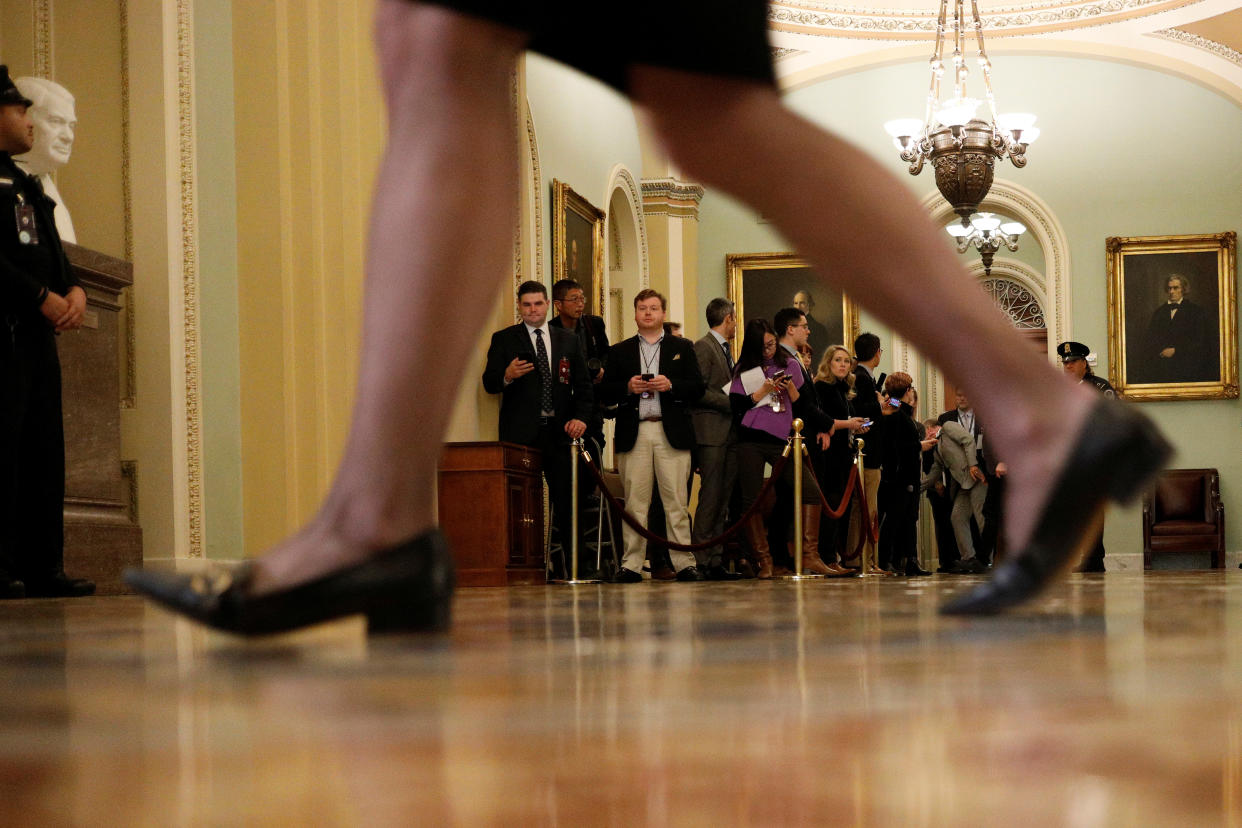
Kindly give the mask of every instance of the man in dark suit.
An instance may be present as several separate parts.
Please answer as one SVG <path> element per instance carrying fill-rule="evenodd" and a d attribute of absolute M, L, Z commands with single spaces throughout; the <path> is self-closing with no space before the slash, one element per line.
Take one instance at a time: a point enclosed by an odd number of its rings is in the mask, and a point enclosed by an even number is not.
<path fill-rule="evenodd" d="M 683 337 L 666 336 L 663 324 L 667 306 L 662 294 L 647 288 L 636 295 L 634 301 L 638 334 L 611 347 L 604 377 L 598 387 L 601 400 L 617 405 L 614 444 L 625 492 L 626 510 L 645 521 L 652 496 L 653 473 L 665 509 L 668 534 L 675 543 L 691 544 L 691 534 L 686 483 L 691 472 L 691 450 L 696 443 L 689 407 L 702 397 L 705 387 L 692 343 Z M 646 549 L 641 536 L 626 524 L 624 531 L 625 553 L 619 582 L 639 582 Z M 691 581 L 699 578 L 694 556 L 687 552 L 669 550 L 679 580 Z"/>
<path fill-rule="evenodd" d="M 878 335 L 865 331 L 855 340 L 854 348 L 857 365 L 854 370 L 855 384 L 854 412 L 872 423 L 869 430 L 861 435 L 865 441 L 863 474 L 855 493 L 855 499 L 860 491 L 865 493 L 868 508 L 865 516 L 860 503 L 856 501 L 851 509 L 847 540 L 846 557 L 842 563 L 848 566 L 860 563 L 855 551 L 861 549 L 872 567 L 876 565 L 878 551 L 875 544 L 866 538 L 863 520 L 876 527 L 882 461 L 884 454 L 884 424 L 876 372 L 883 352 Z"/>
<path fill-rule="evenodd" d="M 518 288 L 518 310 L 523 322 L 493 333 L 482 379 L 486 392 L 503 395 L 498 419 L 500 440 L 540 448 L 552 509 L 552 515 L 563 549 L 567 551 L 572 537 L 570 440 L 583 436 L 594 409 L 593 388 L 577 337 L 546 322 L 549 306 L 546 288 L 540 282 L 526 281 Z M 554 565 L 554 574 L 561 574 Z"/>
<path fill-rule="evenodd" d="M 552 286 L 552 302 L 555 314 L 548 324 L 573 333 L 578 339 L 591 381 L 597 384 L 602 378 L 610 345 L 603 318 L 586 313 L 588 300 L 581 284 L 572 279 L 561 279 Z M 601 454 L 604 446 L 603 418 L 597 398 L 595 410 L 588 422 L 587 436 L 596 443 L 594 449 Z"/>
<path fill-rule="evenodd" d="M 1066 341 L 1058 345 L 1057 352 L 1062 361 L 1063 370 L 1071 378 L 1094 389 L 1104 396 L 1110 398 L 1116 398 L 1116 391 L 1107 380 L 1094 374 L 1089 362 L 1090 350 L 1085 344 L 1074 341 Z M 1098 532 L 1091 549 L 1076 568 L 1076 572 L 1090 572 L 1101 573 L 1106 571 L 1105 562 L 1106 551 L 1103 542 L 1104 525 L 1101 521 Z"/>
<path fill-rule="evenodd" d="M 1174 273 L 1167 278 L 1165 288 L 1168 301 L 1155 310 L 1147 328 L 1145 349 L 1140 360 L 1135 362 L 1135 374 L 1149 382 L 1190 382 L 1219 380 L 1212 340 L 1214 322 L 1202 308 L 1189 300 L 1190 284 L 1186 276 Z"/>
<path fill-rule="evenodd" d="M 697 463 L 700 469 L 701 485 L 692 533 L 695 544 L 720 535 L 725 529 L 728 506 L 737 475 L 735 428 L 728 393 L 724 389 L 732 379 L 734 363 L 730 348 L 737 326 L 733 303 L 724 298 L 716 298 L 707 304 L 706 315 L 709 332 L 694 344 L 695 355 L 706 386 L 703 396 L 692 408 L 692 417 L 697 446 Z M 723 567 L 723 546 L 717 545 L 698 554 L 698 560 L 709 580 L 723 580 L 736 578 Z"/>
<path fill-rule="evenodd" d="M 827 347 L 837 341 L 829 332 L 825 325 L 816 319 L 813 315 L 815 304 L 812 294 L 805 290 L 800 290 L 793 297 L 792 306 L 805 314 L 808 334 L 807 340 L 817 359 L 822 355 Z"/>

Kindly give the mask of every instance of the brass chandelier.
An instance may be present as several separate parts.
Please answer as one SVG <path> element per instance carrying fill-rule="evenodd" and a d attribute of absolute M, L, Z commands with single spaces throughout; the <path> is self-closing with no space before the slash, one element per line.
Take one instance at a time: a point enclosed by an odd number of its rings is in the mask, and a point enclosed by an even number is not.
<path fill-rule="evenodd" d="M 910 175 L 918 175 L 929 159 L 934 170 L 938 189 L 960 217 L 964 228 L 970 228 L 970 218 L 989 191 L 993 181 L 995 162 L 1008 157 L 1016 168 L 1026 166 L 1026 149 L 1038 136 L 1039 130 L 1033 126 L 1037 116 L 1027 113 L 1010 113 L 997 115 L 991 81 L 991 64 L 985 49 L 982 28 L 976 0 L 971 0 L 971 13 L 978 50 L 977 62 L 982 72 L 989 121 L 976 116 L 983 101 L 966 95 L 966 83 L 969 71 L 965 54 L 964 0 L 954 0 L 953 97 L 941 102 L 941 84 L 945 70 L 944 54 L 948 0 L 940 0 L 935 46 L 930 60 L 931 78 L 924 119 L 906 118 L 886 122 L 885 129 L 892 137 L 902 160 L 908 162 Z"/>

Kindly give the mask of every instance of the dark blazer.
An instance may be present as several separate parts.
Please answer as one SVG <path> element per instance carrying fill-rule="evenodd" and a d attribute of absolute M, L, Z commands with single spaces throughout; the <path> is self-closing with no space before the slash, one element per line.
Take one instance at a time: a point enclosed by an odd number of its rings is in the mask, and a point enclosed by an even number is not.
<path fill-rule="evenodd" d="M 693 426 L 698 444 L 713 446 L 725 445 L 732 439 L 734 422 L 728 392 L 720 390 L 733 379 L 722 347 L 711 331 L 694 343 L 694 350 L 706 388 L 701 398 L 692 408 Z"/>
<path fill-rule="evenodd" d="M 597 359 L 605 363 L 610 346 L 605 327 L 604 321 L 601 317 L 587 314 L 583 314 L 579 319 L 578 326 L 582 330 L 583 336 L 579 339 L 586 342 L 586 348 L 583 355 L 585 360 Z M 558 314 L 548 321 L 550 326 L 564 330 L 563 324 Z"/>
<path fill-rule="evenodd" d="M 853 404 L 855 414 L 871 420 L 873 424 L 866 434 L 859 436 L 865 441 L 864 458 L 864 467 L 870 469 L 881 468 L 886 446 L 886 428 L 887 418 L 883 415 L 880 404 L 876 396 L 877 388 L 874 380 L 864 367 L 860 365 L 854 368 L 855 383 L 854 388 L 856 394 Z"/>
<path fill-rule="evenodd" d="M 821 408 L 818 397 L 814 390 L 814 377 L 802 364 L 797 354 L 785 349 L 783 345 L 778 345 L 778 350 L 782 349 L 793 358 L 803 377 L 803 383 L 799 392 L 799 398 L 793 406 L 795 416 L 800 418 L 804 421 L 803 435 L 808 442 L 808 448 L 813 452 L 818 450 L 817 433 L 832 431 L 832 420 Z"/>
<path fill-rule="evenodd" d="M 674 449 L 687 450 L 694 448 L 695 437 L 689 408 L 703 396 L 705 386 L 692 343 L 688 339 L 665 335 L 661 344 L 659 373 L 667 377 L 672 384 L 671 390 L 660 395 L 663 429 L 670 444 Z M 626 452 L 632 449 L 637 439 L 639 396 L 629 392 L 628 383 L 632 377 L 643 373 L 637 335 L 612 346 L 610 351 L 603 381 L 596 386 L 603 402 L 617 404 L 614 444 L 616 452 Z"/>
<path fill-rule="evenodd" d="M 5 216 L 0 222 L 0 313 L 44 320 L 39 310 L 45 288 L 64 296 L 78 282 L 65 255 L 53 215 L 55 202 L 45 194 L 38 178 L 28 175 L 15 164 L 7 153 L 0 152 L 0 216 Z M 20 194 L 22 202 L 33 208 L 39 243 L 23 244 L 19 241 L 16 220 Z"/>
<path fill-rule="evenodd" d="M 541 412 L 540 373 L 538 368 L 504 386 L 504 372 L 511 361 L 519 355 L 534 360 L 534 347 L 525 325 L 520 323 L 494 333 L 488 350 L 486 365 L 482 378 L 485 391 L 503 396 L 499 416 L 499 434 L 500 440 L 533 446 L 538 438 Z M 570 418 L 589 423 L 592 416 L 594 399 L 592 386 L 578 340 L 574 335 L 559 328 L 550 328 L 555 424 L 560 430 Z M 560 360 L 567 360 L 569 376 L 563 380 L 560 375 Z"/>

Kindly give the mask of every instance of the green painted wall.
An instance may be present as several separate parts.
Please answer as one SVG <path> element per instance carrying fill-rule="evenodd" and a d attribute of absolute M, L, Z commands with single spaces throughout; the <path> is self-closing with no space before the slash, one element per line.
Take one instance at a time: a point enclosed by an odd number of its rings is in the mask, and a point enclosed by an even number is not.
<path fill-rule="evenodd" d="M 628 100 L 609 88 L 580 73 L 532 53 L 526 59 L 527 96 L 537 137 L 543 191 L 541 195 L 544 212 L 543 255 L 545 275 L 550 285 L 552 276 L 551 235 L 553 225 L 551 187 L 554 178 L 563 181 L 599 209 L 607 211 L 609 176 L 615 164 L 625 164 L 637 182 L 642 176 L 642 154 L 634 111 Z"/>
<path fill-rule="evenodd" d="M 997 173 L 1034 192 L 1049 205 L 1067 233 L 1071 268 L 1070 334 L 1100 354 L 1099 374 L 1108 375 L 1105 237 L 1116 235 L 1157 235 L 1242 230 L 1242 160 L 1236 151 L 1236 136 L 1242 133 L 1242 110 L 1219 94 L 1181 78 L 1130 65 L 1090 59 L 1001 55 L 995 58 L 994 84 L 1001 110 L 1035 111 L 1043 134 L 1031 149 L 1029 166 L 1019 171 L 1007 164 Z M 833 78 L 787 95 L 789 105 L 818 123 L 852 136 L 922 197 L 934 187 L 929 168 L 918 178 L 908 176 L 881 124 L 888 119 L 921 114 L 927 69 L 923 60 Z M 1235 516 L 1229 526 L 1228 549 L 1236 553 L 1242 545 L 1242 532 L 1236 516 L 1242 516 L 1242 401 L 1149 402 L 1142 407 L 1162 426 L 1178 448 L 1174 467 L 1219 467 L 1227 513 Z M 788 249 L 770 227 L 717 193 L 708 193 L 701 208 L 699 301 L 724 292 L 725 253 Z M 1111 512 L 1105 538 L 1110 551 L 1141 552 L 1141 530 L 1137 508 Z M 864 326 L 874 326 L 864 313 Z"/>
<path fill-rule="evenodd" d="M 232 18 L 231 0 L 199 0 L 193 5 L 196 71 L 195 97 L 197 144 L 200 316 L 201 414 L 206 556 L 210 558 L 241 558 L 244 554 L 242 526 L 243 493 L 242 488 L 240 410 L 238 391 L 240 385 L 235 154 L 238 150 L 234 137 Z"/>

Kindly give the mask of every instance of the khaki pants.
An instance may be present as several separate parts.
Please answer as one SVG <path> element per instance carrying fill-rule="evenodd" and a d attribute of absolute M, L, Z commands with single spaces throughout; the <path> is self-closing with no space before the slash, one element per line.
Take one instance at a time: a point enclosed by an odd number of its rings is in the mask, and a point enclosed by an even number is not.
<path fill-rule="evenodd" d="M 853 560 L 863 532 L 863 511 L 859 502 L 859 494 L 856 486 L 853 498 L 846 547 L 843 553 L 843 559 Z M 866 520 L 875 527 L 878 504 L 878 496 L 881 478 L 881 469 L 864 469 L 861 482 L 866 494 L 867 508 Z M 874 542 L 867 540 L 863 546 L 863 552 L 869 562 L 874 566 L 878 559 L 878 549 Z"/>
<path fill-rule="evenodd" d="M 680 544 L 691 544 L 691 524 L 688 510 L 686 485 L 691 469 L 691 451 L 673 449 L 668 442 L 661 422 L 640 422 L 636 442 L 631 451 L 616 454 L 624 488 L 627 511 L 645 522 L 651 501 L 653 473 L 664 508 L 669 539 Z M 646 541 L 627 524 L 623 524 L 624 551 L 623 568 L 641 573 L 646 554 Z M 695 557 L 690 552 L 670 550 L 670 558 L 676 571 L 696 565 Z"/>

